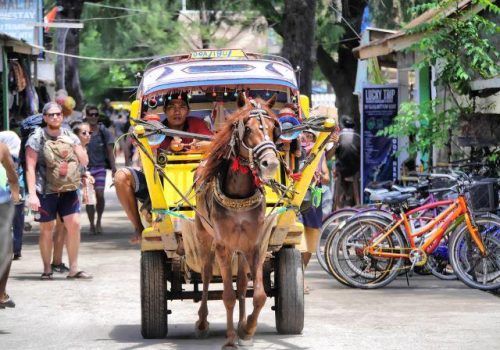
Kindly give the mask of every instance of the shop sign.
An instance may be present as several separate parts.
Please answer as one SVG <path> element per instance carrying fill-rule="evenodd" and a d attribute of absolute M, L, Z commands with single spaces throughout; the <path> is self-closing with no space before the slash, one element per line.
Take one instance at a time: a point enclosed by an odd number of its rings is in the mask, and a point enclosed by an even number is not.
<path fill-rule="evenodd" d="M 42 0 L 0 0 L 0 33 L 4 33 L 14 38 L 23 40 L 32 45 L 43 45 L 42 39 L 43 35 L 42 30 L 44 28 L 35 26 L 35 24 L 43 22 L 42 4 Z"/>
<path fill-rule="evenodd" d="M 398 175 L 398 165 L 396 153 L 398 149 L 398 140 L 395 138 L 377 136 L 378 132 L 391 124 L 398 111 L 398 88 L 394 86 L 368 86 L 363 88 L 362 103 L 362 119 L 361 128 L 362 136 L 361 167 L 362 195 L 367 185 L 371 182 L 378 182 L 390 180 L 395 181 Z M 366 203 L 368 199 L 364 195 L 363 202 Z"/>

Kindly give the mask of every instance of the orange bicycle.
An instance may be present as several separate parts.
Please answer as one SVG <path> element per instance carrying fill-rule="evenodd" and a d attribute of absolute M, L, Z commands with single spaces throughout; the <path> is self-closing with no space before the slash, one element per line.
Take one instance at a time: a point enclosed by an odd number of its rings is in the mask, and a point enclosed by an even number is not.
<path fill-rule="evenodd" d="M 500 219 L 493 215 L 487 214 L 474 217 L 467 195 L 470 187 L 468 180 L 458 179 L 450 175 L 442 175 L 457 181 L 456 189 L 459 195 L 453 201 L 432 203 L 411 211 L 404 212 L 404 204 L 411 195 L 402 195 L 386 199 L 385 203 L 393 207 L 395 213 L 393 221 L 380 216 L 364 215 L 346 224 L 332 242 L 333 263 L 341 276 L 352 286 L 367 289 L 383 287 L 395 279 L 402 269 L 407 269 L 406 262 L 410 262 L 410 269 L 426 264 L 427 258 L 443 241 L 448 239 L 447 231 L 460 219 L 464 219 L 458 226 L 451 230 L 448 243 L 449 260 L 457 277 L 470 287 L 486 290 L 500 289 Z M 420 210 L 428 210 L 436 207 L 442 207 L 439 215 L 417 228 L 411 225 L 410 215 Z"/>

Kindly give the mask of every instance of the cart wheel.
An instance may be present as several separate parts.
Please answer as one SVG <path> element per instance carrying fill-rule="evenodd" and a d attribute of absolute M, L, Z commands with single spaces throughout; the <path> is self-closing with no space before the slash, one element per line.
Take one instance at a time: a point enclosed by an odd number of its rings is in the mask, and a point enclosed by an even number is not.
<path fill-rule="evenodd" d="M 167 285 L 166 276 L 166 259 L 164 251 L 148 251 L 142 253 L 141 260 L 141 332 L 144 339 L 155 339 L 164 338 L 168 332 L 168 325 L 166 289 Z"/>
<path fill-rule="evenodd" d="M 300 252 L 294 248 L 282 248 L 278 253 L 276 258 L 275 281 L 276 294 L 275 299 L 275 309 L 276 327 L 279 334 L 300 334 L 304 326 L 304 274 L 302 260 Z"/>

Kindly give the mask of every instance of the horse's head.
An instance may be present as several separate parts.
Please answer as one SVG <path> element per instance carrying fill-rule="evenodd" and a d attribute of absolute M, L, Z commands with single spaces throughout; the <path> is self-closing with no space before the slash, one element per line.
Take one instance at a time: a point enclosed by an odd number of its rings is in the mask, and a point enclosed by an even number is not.
<path fill-rule="evenodd" d="M 281 130 L 279 122 L 271 109 L 274 104 L 276 99 L 276 95 L 267 101 L 260 99 L 248 99 L 242 94 L 239 101 L 244 116 L 234 123 L 233 135 L 237 148 L 237 156 L 245 162 L 252 170 L 256 170 L 260 178 L 265 181 L 273 179 L 279 166 L 279 160 L 277 156 L 277 151 L 275 143 L 279 137 Z"/>

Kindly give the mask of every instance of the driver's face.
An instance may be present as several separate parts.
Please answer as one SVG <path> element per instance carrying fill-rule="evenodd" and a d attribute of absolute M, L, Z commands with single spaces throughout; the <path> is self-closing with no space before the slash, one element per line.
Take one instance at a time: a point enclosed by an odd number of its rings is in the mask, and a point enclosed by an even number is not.
<path fill-rule="evenodd" d="M 183 127 L 187 117 L 189 110 L 188 106 L 186 104 L 183 100 L 173 100 L 165 107 L 165 111 L 167 118 L 169 127 L 174 128 L 179 128 Z"/>

